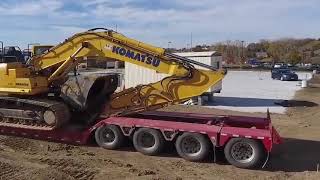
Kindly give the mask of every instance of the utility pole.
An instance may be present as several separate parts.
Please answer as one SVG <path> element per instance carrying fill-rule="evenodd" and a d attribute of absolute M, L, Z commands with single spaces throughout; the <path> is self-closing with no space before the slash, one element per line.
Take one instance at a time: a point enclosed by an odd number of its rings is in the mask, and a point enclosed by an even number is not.
<path fill-rule="evenodd" d="M 170 48 L 170 44 L 173 42 L 169 41 L 168 41 L 168 51 Z"/>
<path fill-rule="evenodd" d="M 115 30 L 117 33 L 117 23 L 115 26 Z"/>
<path fill-rule="evenodd" d="M 191 48 L 190 46 L 190 50 L 192 53 L 192 47 L 193 49 L 192 42 L 193 44 L 192 40 L 193 42 L 192 35 L 192 31 L 191 34 L 191 40 L 190 44 Z"/>
<path fill-rule="evenodd" d="M 243 63 L 245 58 L 244 55 L 244 42 L 242 39 L 241 44 L 241 48 L 242 48 L 241 52 L 242 50 L 241 54 L 242 58 L 241 56 L 242 62 L 240 63 Z"/>

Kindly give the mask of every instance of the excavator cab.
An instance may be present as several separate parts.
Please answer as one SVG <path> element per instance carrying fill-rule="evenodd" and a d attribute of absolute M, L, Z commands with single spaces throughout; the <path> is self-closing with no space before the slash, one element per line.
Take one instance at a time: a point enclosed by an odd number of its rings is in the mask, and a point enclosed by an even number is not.
<path fill-rule="evenodd" d="M 47 52 L 53 47 L 55 46 L 51 45 L 38 45 L 38 44 L 37 42 L 35 46 L 35 43 L 32 47 L 32 49 L 29 48 L 29 45 L 33 45 L 28 43 L 28 48 L 24 50 L 23 52 L 25 59 L 25 63 L 28 64 L 29 64 L 30 61 L 33 56 L 39 56 L 46 53 Z"/>

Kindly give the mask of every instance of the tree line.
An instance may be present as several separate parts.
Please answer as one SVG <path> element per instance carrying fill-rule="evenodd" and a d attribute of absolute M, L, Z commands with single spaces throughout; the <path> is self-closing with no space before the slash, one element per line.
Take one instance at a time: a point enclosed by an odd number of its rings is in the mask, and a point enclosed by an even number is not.
<path fill-rule="evenodd" d="M 320 43 L 320 39 L 313 39 L 309 38 L 301 39 L 283 38 L 285 39 L 271 40 L 261 40 L 258 42 L 248 44 L 243 41 L 229 41 L 221 42 L 210 45 L 198 45 L 192 48 L 172 49 L 168 49 L 173 52 L 196 51 L 217 51 L 222 54 L 224 61 L 228 64 L 243 64 L 249 59 L 255 59 L 259 60 L 263 62 L 269 62 L 274 63 L 281 62 L 293 64 L 304 63 L 314 63 L 315 60 L 319 61 L 317 64 L 320 64 Z"/>

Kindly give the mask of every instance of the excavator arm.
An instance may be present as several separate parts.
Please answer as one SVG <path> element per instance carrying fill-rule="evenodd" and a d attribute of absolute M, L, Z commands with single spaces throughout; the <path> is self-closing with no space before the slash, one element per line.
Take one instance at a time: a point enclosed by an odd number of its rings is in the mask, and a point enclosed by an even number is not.
<path fill-rule="evenodd" d="M 172 104 L 176 104 L 192 97 L 200 95 L 212 86 L 219 82 L 224 76 L 224 72 L 220 70 L 216 70 L 210 66 L 185 58 L 172 54 L 166 53 L 163 48 L 156 47 L 128 38 L 123 35 L 113 31 L 104 29 L 104 31 L 96 32 L 97 29 L 93 29 L 86 32 L 80 33 L 75 35 L 53 48 L 47 53 L 38 57 L 34 57 L 31 62 L 32 66 L 36 72 L 44 72 L 49 69 L 51 73 L 48 77 L 48 84 L 53 83 L 66 76 L 80 61 L 89 57 L 104 58 L 112 58 L 117 60 L 135 64 L 142 67 L 154 70 L 160 73 L 172 75 L 157 82 L 128 89 L 121 92 L 112 94 L 110 102 L 107 107 L 108 115 L 121 115 L 141 111 L 160 108 Z M 195 69 L 193 64 L 199 65 L 209 69 L 205 70 Z"/>

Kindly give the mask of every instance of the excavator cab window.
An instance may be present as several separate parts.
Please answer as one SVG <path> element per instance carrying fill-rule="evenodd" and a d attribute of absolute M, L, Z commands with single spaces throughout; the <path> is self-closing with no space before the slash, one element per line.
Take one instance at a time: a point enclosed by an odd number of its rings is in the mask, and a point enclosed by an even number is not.
<path fill-rule="evenodd" d="M 34 47 L 33 45 L 32 54 L 33 56 L 37 56 L 43 54 L 47 52 L 53 47 L 55 46 L 49 45 L 35 45 Z"/>

